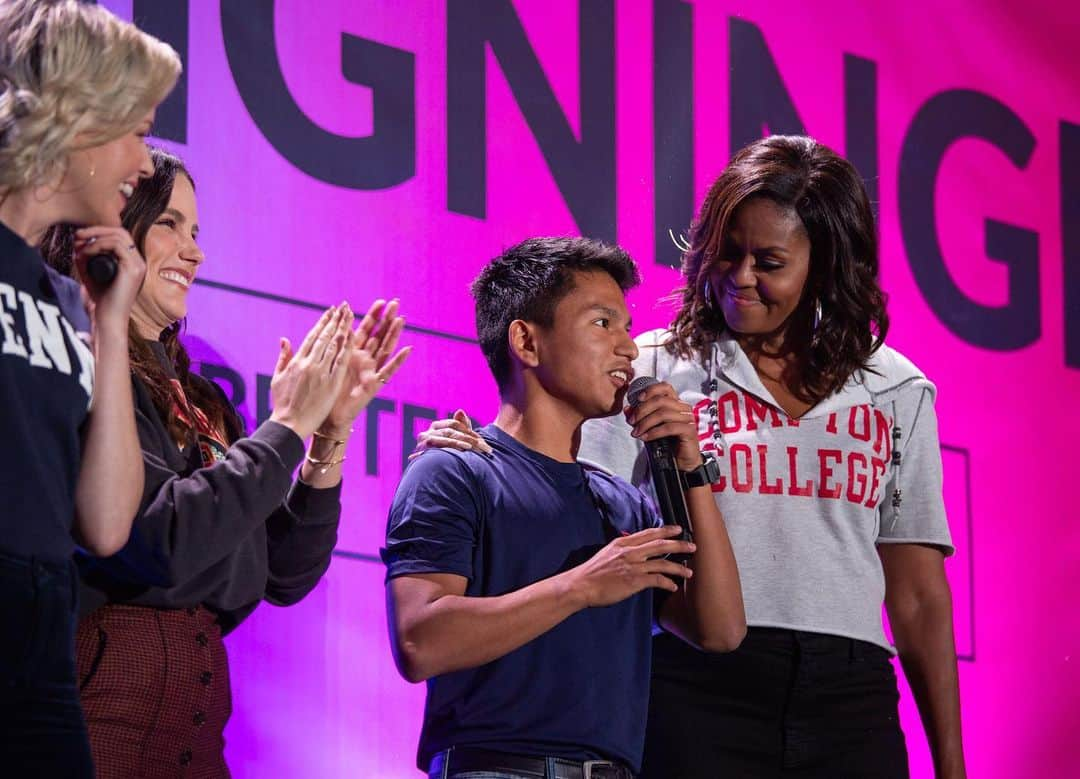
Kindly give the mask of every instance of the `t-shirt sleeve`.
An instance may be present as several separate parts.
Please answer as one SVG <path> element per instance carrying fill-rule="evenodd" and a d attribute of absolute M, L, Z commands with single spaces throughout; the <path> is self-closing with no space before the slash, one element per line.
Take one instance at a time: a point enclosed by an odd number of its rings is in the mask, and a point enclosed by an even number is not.
<path fill-rule="evenodd" d="M 897 448 L 900 453 L 900 461 L 881 495 L 879 543 L 924 543 L 940 547 L 946 555 L 951 555 L 954 550 L 946 516 L 942 488 L 942 464 L 936 415 L 933 404 L 933 391 L 925 389 L 903 395 L 895 403 L 895 424 L 901 426 L 901 434 Z M 898 507 L 894 505 L 893 496 L 896 489 L 900 490 L 901 499 Z"/>
<path fill-rule="evenodd" d="M 585 470 L 587 488 L 591 493 L 594 502 L 611 525 L 616 534 L 627 535 L 651 528 L 662 526 L 663 522 L 653 500 L 644 492 L 624 480 L 591 465 L 586 465 Z"/>
<path fill-rule="evenodd" d="M 664 519 L 660 514 L 650 493 L 640 489 L 638 493 L 641 504 L 642 529 L 646 529 L 664 526 Z"/>
<path fill-rule="evenodd" d="M 631 428 L 620 412 L 614 416 L 588 420 L 583 424 L 577 459 L 584 464 L 594 466 L 639 487 L 646 486 L 648 473 L 647 457 L 644 448 L 638 440 L 631 435 Z"/>
<path fill-rule="evenodd" d="M 399 485 L 389 514 L 385 546 L 380 553 L 387 570 L 387 579 L 410 574 L 447 573 L 472 578 L 474 553 L 479 539 L 481 510 L 476 497 L 480 492 L 477 480 L 460 456 L 449 451 L 429 450 L 410 464 Z"/>
<path fill-rule="evenodd" d="M 636 517 L 636 530 L 643 530 L 662 526 L 664 521 L 659 512 L 650 490 L 635 488 L 631 485 L 627 484 L 623 487 L 631 493 L 629 500 L 633 506 Z"/>

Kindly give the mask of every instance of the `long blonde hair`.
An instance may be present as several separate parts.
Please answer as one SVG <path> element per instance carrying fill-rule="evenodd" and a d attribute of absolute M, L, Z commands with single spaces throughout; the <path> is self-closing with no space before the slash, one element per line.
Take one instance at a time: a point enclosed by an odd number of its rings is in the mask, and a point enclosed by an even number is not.
<path fill-rule="evenodd" d="M 180 58 L 170 46 L 122 21 L 104 8 L 71 0 L 4 0 L 0 5 L 0 191 L 7 192 L 54 181 L 64 174 L 70 152 L 103 144 L 133 130 L 146 113 L 163 100 L 175 84 L 181 70 Z"/>

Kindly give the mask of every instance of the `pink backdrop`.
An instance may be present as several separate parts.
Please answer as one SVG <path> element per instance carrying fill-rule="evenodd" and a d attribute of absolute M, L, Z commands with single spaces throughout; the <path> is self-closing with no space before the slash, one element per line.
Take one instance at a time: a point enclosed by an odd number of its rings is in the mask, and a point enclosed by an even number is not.
<path fill-rule="evenodd" d="M 880 210 L 883 283 L 890 296 L 891 342 L 936 381 L 950 521 L 959 552 L 947 564 L 954 589 L 966 750 L 972 777 L 1061 777 L 1075 772 L 1070 748 L 1080 690 L 1079 632 L 1070 573 L 1080 560 L 1080 523 L 1061 486 L 1074 476 L 1067 459 L 1080 439 L 1080 416 L 1072 407 L 1080 388 L 1080 241 L 1073 235 L 1080 172 L 1080 90 L 1080 6 L 1062 2 L 775 3 L 582 0 L 583 26 L 575 0 L 243 2 L 111 0 L 104 5 L 171 38 L 186 58 L 185 102 L 166 111 L 157 134 L 184 156 L 196 177 L 206 262 L 191 297 L 188 336 L 193 349 L 233 392 L 252 424 L 265 413 L 266 382 L 281 334 L 299 340 L 320 307 L 347 297 L 358 308 L 377 296 L 400 296 L 415 354 L 359 424 L 347 467 L 340 551 L 323 583 L 301 605 L 285 610 L 264 606 L 229 638 L 235 700 L 227 753 L 236 777 L 411 777 L 424 690 L 397 677 L 387 645 L 381 567 L 376 561 L 387 510 L 412 434 L 460 405 L 485 423 L 495 412 L 496 394 L 476 345 L 467 283 L 491 256 L 527 235 L 612 231 L 642 266 L 645 282 L 632 296 L 640 329 L 664 325 L 671 310 L 654 302 L 677 283 L 670 247 L 656 263 L 657 232 L 685 230 L 690 211 L 731 154 L 733 126 L 790 131 L 790 107 L 807 132 L 853 158 L 875 187 Z M 961 128 L 925 170 L 927 105 L 940 92 L 959 97 L 937 114 L 937 127 Z M 914 704 L 904 687 L 903 718 L 916 778 L 933 775 Z M 1028 242 L 1004 243 L 1012 264 L 993 260 L 987 218 L 1028 230 Z M 375 65 L 343 65 L 343 33 L 380 45 Z M 363 148 L 323 146 L 330 134 L 384 141 L 356 173 Z M 353 82 L 399 68 L 416 92 Z M 578 76 L 584 27 L 590 76 L 610 65 L 613 89 Z M 984 324 L 963 319 L 960 301 L 1013 317 Z M 556 102 L 554 114 L 520 56 L 531 52 Z M 237 85 L 269 83 L 276 60 L 291 98 Z M 926 235 L 938 237 L 943 265 L 924 252 Z M 918 228 L 918 207 L 929 204 L 937 226 Z M 1014 160 L 993 140 L 1012 129 Z M 487 29 L 504 36 L 491 48 L 475 41 Z M 383 170 L 384 180 L 358 188 L 365 171 Z M 253 31 L 271 23 L 271 47 Z M 613 9 L 609 47 L 603 32 L 608 9 Z M 288 116 L 307 116 L 307 137 Z M 485 64 L 479 91 L 468 84 Z"/>

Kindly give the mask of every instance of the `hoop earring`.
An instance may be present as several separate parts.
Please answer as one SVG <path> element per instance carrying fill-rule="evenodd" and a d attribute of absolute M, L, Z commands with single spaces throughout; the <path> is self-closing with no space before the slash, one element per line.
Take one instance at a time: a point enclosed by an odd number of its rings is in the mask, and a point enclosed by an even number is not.
<path fill-rule="evenodd" d="M 704 299 L 703 306 L 706 310 L 711 310 L 713 302 L 712 298 L 711 285 L 709 279 L 706 279 L 703 286 L 703 295 Z"/>
<path fill-rule="evenodd" d="M 812 338 L 816 340 L 821 322 L 822 318 L 822 308 L 820 298 L 815 301 L 813 321 L 812 322 Z"/>

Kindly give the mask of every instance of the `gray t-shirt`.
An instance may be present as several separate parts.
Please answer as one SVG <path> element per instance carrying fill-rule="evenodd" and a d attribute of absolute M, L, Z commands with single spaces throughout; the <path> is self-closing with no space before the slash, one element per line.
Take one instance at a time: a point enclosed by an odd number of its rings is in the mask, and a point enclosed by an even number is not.
<path fill-rule="evenodd" d="M 859 371 L 842 390 L 828 397 L 798 419 L 790 419 L 761 382 L 745 353 L 730 336 L 716 343 L 706 364 L 674 357 L 661 345 L 669 333 L 656 329 L 637 338 L 641 353 L 634 365 L 636 375 L 652 375 L 671 384 L 694 411 L 703 451 L 712 451 L 720 462 L 721 480 L 712 487 L 730 536 L 738 563 L 748 624 L 817 632 L 860 639 L 892 650 L 882 628 L 881 609 L 886 588 L 877 543 L 925 543 L 940 546 L 947 555 L 953 550 L 942 497 L 941 458 L 933 403 L 936 389 L 914 365 L 896 351 L 882 345 L 870 361 L 876 373 Z M 651 493 L 645 452 L 621 414 L 585 423 L 578 459 L 613 472 Z"/>

